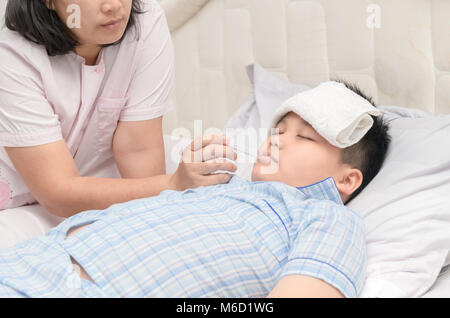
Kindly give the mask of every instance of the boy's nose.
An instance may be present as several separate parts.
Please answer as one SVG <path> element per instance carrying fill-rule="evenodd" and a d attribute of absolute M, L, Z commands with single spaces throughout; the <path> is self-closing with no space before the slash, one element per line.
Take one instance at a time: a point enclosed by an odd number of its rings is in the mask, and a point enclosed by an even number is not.
<path fill-rule="evenodd" d="M 281 146 L 282 148 L 281 137 L 280 139 L 278 135 L 274 135 L 276 136 L 271 136 L 270 140 L 267 146 L 267 154 L 270 156 L 278 156 L 280 148 Z"/>
<path fill-rule="evenodd" d="M 281 139 L 279 135 L 277 134 L 278 135 L 274 135 L 270 137 L 269 147 L 276 147 L 280 148 L 281 144 Z"/>

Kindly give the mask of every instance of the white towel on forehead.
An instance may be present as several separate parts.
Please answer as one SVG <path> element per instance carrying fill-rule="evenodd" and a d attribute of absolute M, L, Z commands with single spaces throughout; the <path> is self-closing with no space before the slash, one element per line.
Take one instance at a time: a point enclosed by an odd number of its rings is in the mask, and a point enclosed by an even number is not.
<path fill-rule="evenodd" d="M 275 112 L 269 128 L 274 128 L 280 119 L 291 110 L 297 114 L 310 124 L 315 130 L 331 144 L 340 148 L 346 148 L 356 143 L 361 140 L 373 124 L 373 120 L 370 115 L 378 116 L 382 113 L 367 100 L 351 90 L 341 83 L 330 81 L 321 84 L 317 87 L 298 94 L 284 102 Z"/>

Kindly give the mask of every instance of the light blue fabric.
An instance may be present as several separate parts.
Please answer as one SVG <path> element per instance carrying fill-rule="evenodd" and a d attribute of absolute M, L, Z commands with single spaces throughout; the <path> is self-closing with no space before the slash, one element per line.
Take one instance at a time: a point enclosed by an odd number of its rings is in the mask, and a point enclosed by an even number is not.
<path fill-rule="evenodd" d="M 332 177 L 307 187 L 295 188 L 280 182 L 250 182 L 235 176 L 226 184 L 199 188 L 182 191 L 165 190 L 158 196 L 113 205 L 107 209 L 85 211 L 66 220 L 47 234 L 0 252 L 0 296 L 67 297 L 254 297 L 265 297 L 284 275 L 301 274 L 319 278 L 336 287 L 347 297 L 355 297 L 361 291 L 365 275 L 365 261 L 364 220 L 344 205 Z M 70 255 L 83 267 L 96 284 L 79 279 L 71 268 Z M 66 239 L 67 230 L 84 224 L 90 225 Z"/>

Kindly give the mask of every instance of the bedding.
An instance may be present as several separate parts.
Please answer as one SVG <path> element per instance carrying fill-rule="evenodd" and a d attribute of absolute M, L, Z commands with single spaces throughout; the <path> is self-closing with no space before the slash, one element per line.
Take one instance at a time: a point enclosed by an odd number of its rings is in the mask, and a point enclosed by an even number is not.
<path fill-rule="evenodd" d="M 448 232 L 450 224 L 450 148 L 444 144 L 450 142 L 450 115 L 433 116 L 424 111 L 404 108 L 397 106 L 387 105 L 378 107 L 389 122 L 392 141 L 385 163 L 378 175 L 371 182 L 348 206 L 365 218 L 367 227 L 368 273 L 361 297 L 418 297 L 424 294 L 434 283 L 442 267 L 449 263 L 450 239 Z M 277 101 L 273 94 L 271 85 L 254 84 L 262 82 L 277 83 L 276 91 L 288 94 L 296 89 L 294 84 L 285 82 L 285 91 L 280 80 L 275 76 L 255 65 L 246 69 L 254 68 L 257 72 L 248 72 L 253 89 L 250 98 L 254 102 L 244 104 L 228 121 L 227 126 L 235 128 L 239 126 L 258 128 L 264 123 L 264 115 L 269 118 L 286 97 L 282 93 Z M 237 172 L 247 171 L 239 166 L 246 165 L 247 170 L 251 164 L 238 162 Z M 270 99 L 252 99 L 252 96 L 266 96 L 271 95 Z M 297 91 L 305 88 L 299 85 Z M 259 112 L 263 107 L 265 112 Z"/>
<path fill-rule="evenodd" d="M 44 234 L 50 229 L 56 226 L 64 219 L 56 216 L 46 211 L 43 207 L 36 203 L 34 204 L 0 211 L 0 250 L 7 248 L 33 237 Z"/>
<path fill-rule="evenodd" d="M 294 84 L 282 80 L 275 76 L 260 65 L 256 63 L 247 66 L 246 71 L 251 84 L 252 90 L 248 99 L 230 118 L 224 128 L 251 128 L 268 127 L 272 118 L 276 108 L 289 98 L 310 88 L 310 86 Z"/>
<path fill-rule="evenodd" d="M 442 270 L 433 286 L 424 294 L 423 298 L 449 298 L 450 296 L 450 266 L 445 266 Z"/>
<path fill-rule="evenodd" d="M 403 117 L 385 111 L 385 115 L 391 122 L 390 132 L 393 138 L 384 166 L 374 180 L 348 206 L 359 213 L 365 218 L 367 228 L 368 270 L 365 288 L 362 296 L 399 297 L 418 297 L 424 294 L 433 284 L 442 267 L 447 264 L 450 247 L 450 235 L 448 231 L 450 224 L 450 148 L 446 145 L 450 139 L 450 116 L 446 115 L 414 118 Z M 382 288 L 383 284 L 392 288 Z"/>

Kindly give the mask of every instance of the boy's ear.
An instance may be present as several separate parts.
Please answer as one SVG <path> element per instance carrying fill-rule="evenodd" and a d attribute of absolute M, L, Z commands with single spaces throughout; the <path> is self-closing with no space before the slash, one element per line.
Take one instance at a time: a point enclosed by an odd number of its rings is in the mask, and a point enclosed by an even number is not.
<path fill-rule="evenodd" d="M 361 186 L 363 179 L 363 175 L 359 169 L 353 168 L 348 167 L 341 176 L 337 181 L 336 179 L 336 185 L 342 197 L 345 203 L 349 197 Z"/>

